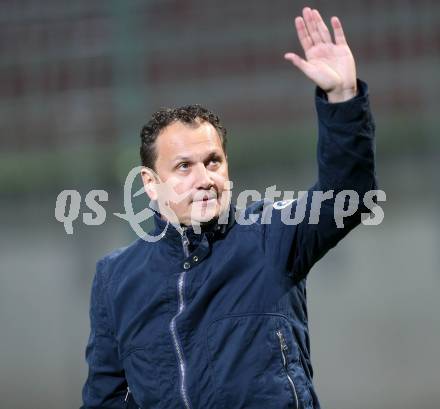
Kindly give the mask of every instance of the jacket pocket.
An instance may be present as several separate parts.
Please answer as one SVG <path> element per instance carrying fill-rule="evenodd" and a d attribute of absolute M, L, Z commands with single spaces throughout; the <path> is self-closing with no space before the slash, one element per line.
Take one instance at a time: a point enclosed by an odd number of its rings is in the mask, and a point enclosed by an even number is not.
<path fill-rule="evenodd" d="M 156 372 L 155 363 L 153 359 L 153 353 L 146 347 L 142 348 L 135 348 L 123 356 L 123 360 L 126 378 L 129 385 L 125 394 L 124 409 L 135 409 L 142 408 L 155 409 L 160 408 L 160 393 L 158 380 Z"/>
<path fill-rule="evenodd" d="M 299 356 L 298 346 L 294 343 L 290 320 L 281 314 L 273 313 L 248 313 L 229 315 L 218 319 L 209 325 L 206 332 L 207 344 L 219 408 L 226 409 L 235 408 L 258 409 L 263 407 L 267 409 L 301 409 L 302 395 L 309 392 L 296 384 L 302 379 L 299 365 L 294 371 L 293 364 Z M 285 354 L 281 354 L 280 340 L 277 334 L 278 329 L 282 331 L 283 337 L 288 349 Z"/>
<path fill-rule="evenodd" d="M 287 379 L 292 390 L 293 395 L 295 403 L 295 409 L 299 409 L 299 403 L 297 390 L 294 381 L 292 377 L 289 373 L 288 362 L 287 356 L 288 348 L 282 329 L 277 329 L 276 334 L 279 340 L 280 346 L 280 351 L 284 369 L 286 374 Z"/>
<path fill-rule="evenodd" d="M 284 328 L 280 326 L 275 332 L 278 340 L 278 345 L 282 366 L 284 370 L 285 376 L 291 388 L 292 394 L 293 395 L 296 409 L 313 409 L 313 401 L 311 393 L 311 380 L 309 377 L 308 371 L 306 372 L 303 366 L 302 361 L 303 355 L 294 338 L 292 331 L 290 331 L 288 326 Z"/>

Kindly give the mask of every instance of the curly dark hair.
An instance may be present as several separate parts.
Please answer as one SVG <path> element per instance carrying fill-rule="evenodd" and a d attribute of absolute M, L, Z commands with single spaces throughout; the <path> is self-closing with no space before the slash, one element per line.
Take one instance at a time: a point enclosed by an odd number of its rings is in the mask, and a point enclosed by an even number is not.
<path fill-rule="evenodd" d="M 179 121 L 186 124 L 196 124 L 198 119 L 202 122 L 206 121 L 212 124 L 217 131 L 221 140 L 224 153 L 226 154 L 227 133 L 226 128 L 222 125 L 218 116 L 212 112 L 198 104 L 188 105 L 175 108 L 162 108 L 154 113 L 148 123 L 143 126 L 140 133 L 141 142 L 140 151 L 140 156 L 142 165 L 154 170 L 157 157 L 157 152 L 155 148 L 155 143 L 158 136 L 163 129 L 173 122 Z"/>

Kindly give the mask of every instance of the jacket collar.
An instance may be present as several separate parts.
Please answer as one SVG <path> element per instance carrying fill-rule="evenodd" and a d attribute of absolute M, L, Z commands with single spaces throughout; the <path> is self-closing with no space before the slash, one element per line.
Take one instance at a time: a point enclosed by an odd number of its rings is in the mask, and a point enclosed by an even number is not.
<path fill-rule="evenodd" d="M 162 218 L 158 210 L 157 203 L 150 207 L 154 213 L 154 235 L 162 234 L 163 236 L 161 240 L 164 240 L 172 242 L 177 241 L 181 242 L 183 229 L 185 232 L 187 237 L 191 243 L 199 242 L 204 234 L 210 241 L 215 238 L 224 237 L 233 225 L 235 222 L 235 216 L 236 208 L 231 202 L 225 213 L 224 217 L 218 218 L 195 230 L 192 226 L 181 226 L 178 228 L 168 221 Z"/>

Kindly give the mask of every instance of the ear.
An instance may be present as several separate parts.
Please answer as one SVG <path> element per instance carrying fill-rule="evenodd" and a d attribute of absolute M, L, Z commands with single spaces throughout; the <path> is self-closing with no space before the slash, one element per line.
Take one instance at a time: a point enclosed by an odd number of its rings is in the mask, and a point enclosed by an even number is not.
<path fill-rule="evenodd" d="M 152 200 L 156 200 L 158 199 L 158 195 L 157 186 L 159 182 L 157 179 L 157 175 L 154 171 L 147 167 L 142 167 L 141 170 L 141 175 L 145 191 L 150 198 Z"/>

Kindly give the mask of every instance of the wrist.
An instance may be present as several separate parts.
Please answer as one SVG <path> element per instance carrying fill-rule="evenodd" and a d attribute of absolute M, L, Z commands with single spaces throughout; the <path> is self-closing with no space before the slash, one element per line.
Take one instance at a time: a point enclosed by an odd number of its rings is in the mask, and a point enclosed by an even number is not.
<path fill-rule="evenodd" d="M 330 103 L 337 103 L 344 102 L 355 97 L 357 95 L 358 91 L 356 85 L 353 87 L 340 90 L 335 90 L 328 92 L 327 93 L 327 98 Z"/>

